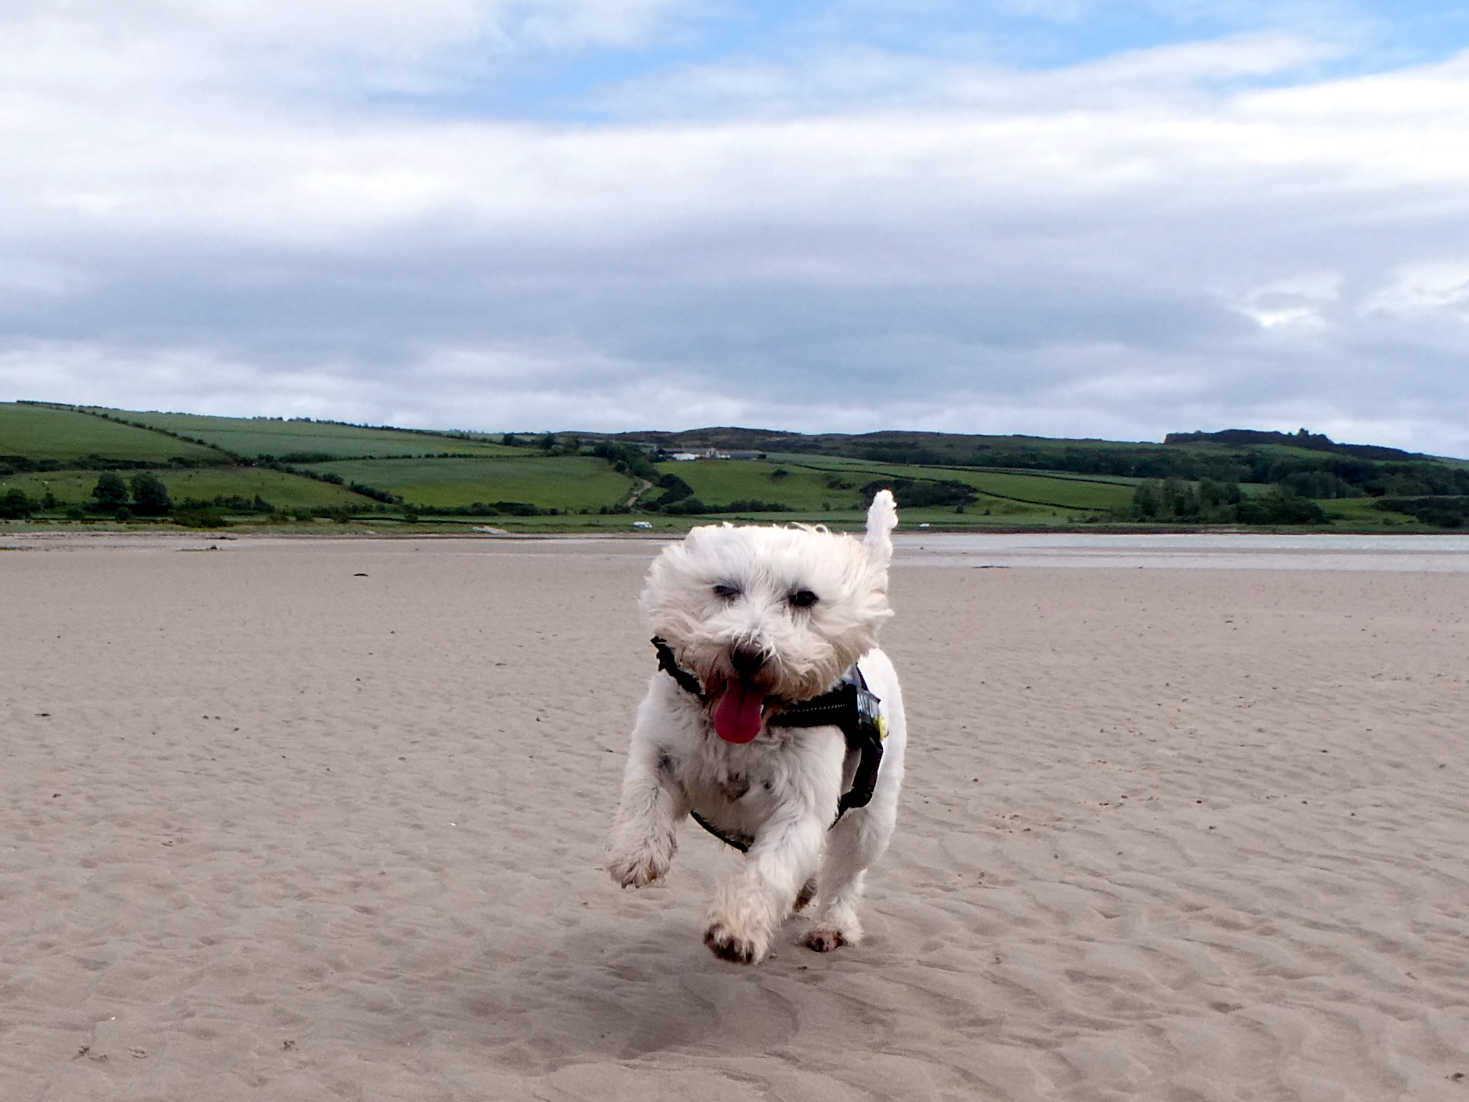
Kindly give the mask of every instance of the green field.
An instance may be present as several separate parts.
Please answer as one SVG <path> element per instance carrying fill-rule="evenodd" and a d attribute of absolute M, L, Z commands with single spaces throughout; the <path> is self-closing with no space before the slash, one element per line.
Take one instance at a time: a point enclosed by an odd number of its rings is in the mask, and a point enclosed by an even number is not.
<path fill-rule="evenodd" d="M 143 462 L 166 463 L 175 457 L 192 462 L 212 463 L 223 462 L 223 457 L 216 451 L 160 433 L 117 423 L 87 414 L 65 409 L 14 403 L 0 403 L 0 456 L 18 456 L 37 461 L 55 460 L 63 463 L 95 457 L 128 463 Z"/>
<path fill-rule="evenodd" d="M 174 502 L 190 499 L 210 501 L 217 497 L 262 498 L 278 509 L 329 507 L 366 508 L 376 503 L 343 487 L 266 468 L 226 466 L 194 469 L 156 468 L 149 471 L 163 480 Z M 60 470 L 0 476 L 0 494 L 12 489 L 19 489 L 31 498 L 40 499 L 49 491 L 62 506 L 83 504 L 90 499 L 101 472 L 97 470 Z M 119 472 L 126 481 L 142 471 L 128 470 Z"/>
<path fill-rule="evenodd" d="M 973 487 L 985 496 L 1019 503 L 1074 510 L 1107 511 L 1127 507 L 1139 479 L 1117 476 L 1084 476 L 1066 473 L 1020 472 L 925 466 L 850 460 L 806 459 L 783 457 L 815 468 L 839 473 L 843 481 L 859 487 L 869 481 L 884 477 L 939 481 L 959 481 Z"/>
<path fill-rule="evenodd" d="M 1038 474 L 972 470 L 966 471 L 943 471 L 941 477 L 950 478 L 973 486 L 989 497 L 1057 508 L 1102 511 L 1126 509 L 1132 501 L 1136 481 L 1089 479 Z M 929 471 L 931 476 L 939 472 Z"/>
<path fill-rule="evenodd" d="M 245 457 L 305 455 L 323 455 L 342 458 L 423 456 L 446 453 L 480 455 L 523 454 L 522 450 L 480 438 L 468 439 L 446 434 L 387 428 L 375 428 L 323 421 L 216 417 L 183 413 L 139 412 L 107 409 L 101 412 L 182 436 L 202 440 L 215 447 Z"/>
<path fill-rule="evenodd" d="M 357 482 L 401 497 L 406 503 L 427 508 L 469 506 L 477 502 L 519 501 L 562 510 L 593 510 L 625 501 L 635 489 L 636 481 L 614 471 L 605 461 L 587 456 L 543 457 L 515 448 L 511 456 L 493 459 L 388 459 L 372 461 L 336 461 L 308 465 L 311 470 L 338 475 L 348 483 Z"/>
<path fill-rule="evenodd" d="M 1320 502 L 1333 521 L 1356 528 L 1375 527 L 1420 526 L 1420 522 L 1412 516 L 1379 509 L 1375 506 L 1376 498 L 1347 498 Z"/>
<path fill-rule="evenodd" d="M 939 468 L 879 462 L 809 460 L 788 455 L 769 460 L 703 460 L 659 464 L 660 473 L 673 473 L 689 485 L 698 499 L 714 506 L 749 499 L 780 504 L 796 512 L 854 509 L 862 487 L 871 482 L 899 478 L 921 481 L 960 481 L 975 488 L 980 495 L 967 511 L 1018 516 L 1035 510 L 1023 506 L 1070 511 L 1107 512 L 1129 506 L 1137 480 L 1107 480 L 1039 474 Z"/>
<path fill-rule="evenodd" d="M 850 507 L 856 501 L 857 491 L 849 485 L 849 479 L 809 468 L 757 460 L 699 460 L 663 462 L 657 465 L 660 474 L 672 474 L 687 483 L 699 500 L 712 505 L 722 505 L 741 500 L 756 500 L 780 504 L 797 511 L 813 512 Z M 663 490 L 656 487 L 643 496 L 654 501 Z M 776 471 L 787 472 L 777 478 Z"/>
<path fill-rule="evenodd" d="M 0 495 L 20 491 L 21 501 L 0 507 L 21 516 L 62 519 L 67 508 L 88 502 L 101 472 L 114 468 L 126 479 L 144 468 L 160 475 L 174 501 L 259 498 L 281 512 L 345 510 L 375 530 L 436 521 L 449 530 L 480 519 L 515 530 L 631 530 L 636 520 L 670 532 L 710 520 L 798 521 L 860 527 L 868 484 L 894 484 L 906 527 L 1013 527 L 1129 524 L 1136 487 L 1148 480 L 1153 525 L 1184 517 L 1235 516 L 1214 497 L 1209 515 L 1200 506 L 1202 480 L 1235 486 L 1243 496 L 1282 495 L 1250 504 L 1255 523 L 1318 523 L 1293 493 L 1353 493 L 1361 496 L 1318 500 L 1333 524 L 1359 530 L 1426 531 L 1426 522 L 1375 508 L 1379 495 L 1400 497 L 1441 528 L 1463 525 L 1469 496 L 1469 465 L 1365 445 L 1337 445 L 1324 437 L 1234 431 L 1190 436 L 1165 444 L 905 432 L 811 435 L 729 428 L 603 437 L 592 434 L 517 434 L 526 446 L 508 446 L 492 435 L 421 432 L 327 421 L 242 418 L 0 402 Z M 696 451 L 712 446 L 742 451 L 770 449 L 767 459 L 664 461 L 650 474 L 647 462 L 656 447 Z M 677 476 L 693 491 L 682 500 L 634 473 L 650 477 Z M 941 484 L 956 481 L 975 491 L 968 501 Z M 693 498 L 711 510 L 701 515 L 677 512 Z M 496 502 L 524 503 L 528 516 L 514 515 Z M 332 476 L 338 485 L 292 471 Z M 1157 509 L 1165 490 L 1168 512 Z"/>

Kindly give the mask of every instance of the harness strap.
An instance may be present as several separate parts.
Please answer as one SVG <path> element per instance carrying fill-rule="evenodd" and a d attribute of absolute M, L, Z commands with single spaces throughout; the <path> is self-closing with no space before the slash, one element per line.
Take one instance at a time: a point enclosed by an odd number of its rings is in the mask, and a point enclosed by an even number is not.
<path fill-rule="evenodd" d="M 792 705 L 771 717 L 767 722 L 772 727 L 797 727 L 836 726 L 843 732 L 848 752 L 856 752 L 859 757 L 851 788 L 840 796 L 833 828 L 847 810 L 867 806 L 874 792 L 882 757 L 886 726 L 880 711 L 880 700 L 869 689 L 859 667 L 854 664 L 837 687 L 816 697 Z M 702 687 L 696 675 L 680 666 L 666 640 L 656 636 L 651 640 L 658 656 L 660 669 L 672 676 L 681 687 L 703 701 Z M 695 811 L 690 815 L 704 830 L 744 853 L 754 840 L 747 835 L 722 832 Z"/>
<path fill-rule="evenodd" d="M 671 648 L 663 638 L 656 636 L 650 640 L 657 652 L 660 670 L 669 673 L 681 687 L 702 701 L 705 699 L 701 684 L 696 676 L 679 665 Z"/>
<path fill-rule="evenodd" d="M 706 831 L 726 844 L 743 853 L 748 851 L 754 840 L 751 836 L 741 833 L 725 832 L 716 827 L 696 811 L 691 811 L 690 815 L 693 820 Z"/>

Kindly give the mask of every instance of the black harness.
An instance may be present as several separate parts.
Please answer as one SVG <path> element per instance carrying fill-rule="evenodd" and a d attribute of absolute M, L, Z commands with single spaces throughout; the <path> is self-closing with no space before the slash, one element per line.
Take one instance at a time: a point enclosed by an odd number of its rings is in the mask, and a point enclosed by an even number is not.
<path fill-rule="evenodd" d="M 858 666 L 854 663 L 835 688 L 816 697 L 790 705 L 767 719 L 767 725 L 773 727 L 797 727 L 836 726 L 843 732 L 848 752 L 858 754 L 858 762 L 851 788 L 840 796 L 834 825 L 848 809 L 867 806 L 873 794 L 882 757 L 886 726 L 880 712 L 880 699 L 870 691 Z M 705 697 L 697 676 L 680 666 L 666 640 L 655 636 L 652 643 L 658 655 L 659 668 L 674 678 L 681 688 L 703 701 Z M 738 850 L 747 851 L 754 840 L 747 835 L 727 833 L 716 828 L 694 810 L 690 816 L 707 831 Z"/>

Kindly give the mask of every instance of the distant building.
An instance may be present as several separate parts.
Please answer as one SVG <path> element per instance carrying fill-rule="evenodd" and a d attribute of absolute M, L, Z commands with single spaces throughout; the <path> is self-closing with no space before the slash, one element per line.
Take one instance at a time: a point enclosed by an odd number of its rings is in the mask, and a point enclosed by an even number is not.
<path fill-rule="evenodd" d="M 667 459 L 674 461 L 691 461 L 703 459 L 714 460 L 762 460 L 766 458 L 765 453 L 751 450 L 722 451 L 712 446 L 699 451 L 687 451 L 668 454 Z"/>

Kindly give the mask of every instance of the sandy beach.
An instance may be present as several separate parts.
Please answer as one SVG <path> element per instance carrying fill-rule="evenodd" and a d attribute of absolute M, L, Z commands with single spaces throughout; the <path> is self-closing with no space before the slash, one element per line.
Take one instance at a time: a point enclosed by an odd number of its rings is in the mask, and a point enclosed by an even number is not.
<path fill-rule="evenodd" d="M 1469 1100 L 1469 572 L 1008 566 L 900 547 L 884 644 L 903 672 L 911 733 L 899 833 L 869 880 L 864 944 L 821 956 L 798 946 L 794 919 L 768 962 L 750 969 L 715 961 L 699 941 L 711 882 L 733 855 L 688 824 L 669 883 L 637 893 L 616 890 L 600 867 L 631 715 L 655 661 L 634 604 L 652 541 L 68 539 L 5 535 L 0 569 L 0 1097 L 9 1102 L 108 1100 L 853 1099 Z"/>

